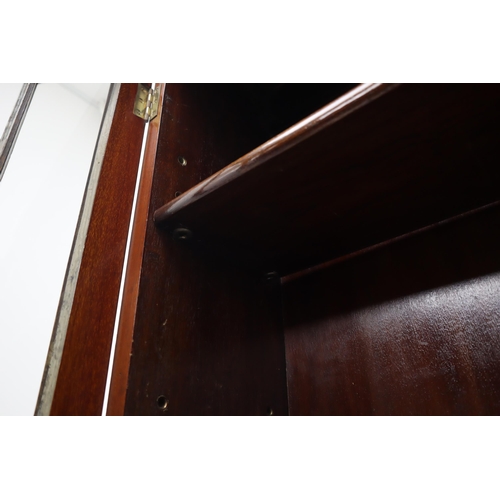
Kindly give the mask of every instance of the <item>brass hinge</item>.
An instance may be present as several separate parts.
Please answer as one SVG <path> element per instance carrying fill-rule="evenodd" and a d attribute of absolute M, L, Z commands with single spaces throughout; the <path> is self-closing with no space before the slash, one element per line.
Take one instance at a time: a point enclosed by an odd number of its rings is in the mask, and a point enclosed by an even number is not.
<path fill-rule="evenodd" d="M 155 118 L 158 112 L 159 92 L 160 88 L 159 86 L 154 89 L 146 86 L 142 84 L 138 84 L 138 89 L 135 100 L 133 113 L 137 116 L 148 122 Z"/>

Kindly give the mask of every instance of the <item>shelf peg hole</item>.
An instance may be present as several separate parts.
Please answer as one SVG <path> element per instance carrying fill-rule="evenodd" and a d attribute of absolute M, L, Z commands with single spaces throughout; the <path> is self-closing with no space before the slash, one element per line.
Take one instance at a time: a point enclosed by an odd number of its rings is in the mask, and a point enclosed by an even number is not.
<path fill-rule="evenodd" d="M 182 193 L 180 191 L 176 191 L 174 194 L 175 197 L 177 197 L 181 195 Z"/>
<path fill-rule="evenodd" d="M 168 407 L 169 400 L 167 400 L 165 396 L 162 395 L 157 398 L 157 404 L 158 408 L 164 411 L 166 411 Z"/>
<path fill-rule="evenodd" d="M 178 161 L 181 166 L 185 166 L 187 165 L 187 161 L 183 156 L 179 156 L 178 159 Z"/>
<path fill-rule="evenodd" d="M 267 284 L 272 284 L 278 282 L 280 277 L 279 276 L 277 272 L 268 272 L 264 274 L 262 278 L 263 282 Z"/>
<path fill-rule="evenodd" d="M 193 232 L 186 228 L 178 228 L 173 231 L 173 236 L 174 240 L 184 242 L 182 241 L 187 241 L 191 239 L 193 236 Z"/>

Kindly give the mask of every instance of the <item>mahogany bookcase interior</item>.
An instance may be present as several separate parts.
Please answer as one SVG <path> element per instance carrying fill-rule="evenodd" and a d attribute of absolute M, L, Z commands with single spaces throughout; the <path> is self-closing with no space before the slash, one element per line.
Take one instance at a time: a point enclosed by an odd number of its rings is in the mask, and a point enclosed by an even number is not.
<path fill-rule="evenodd" d="M 158 133 L 131 344 L 126 365 L 116 364 L 126 372 L 126 391 L 120 413 L 158 415 L 445 415 L 500 413 L 500 144 L 500 87 L 496 85 L 365 84 L 299 85 L 221 85 L 165 84 Z"/>

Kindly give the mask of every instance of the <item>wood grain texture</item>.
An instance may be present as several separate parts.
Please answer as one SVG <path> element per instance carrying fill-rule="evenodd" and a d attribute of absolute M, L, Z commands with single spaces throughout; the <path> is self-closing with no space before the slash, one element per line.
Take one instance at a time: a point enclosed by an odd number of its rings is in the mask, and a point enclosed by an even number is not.
<path fill-rule="evenodd" d="M 238 181 L 240 177 L 260 167 L 273 158 L 280 155 L 318 133 L 334 123 L 392 89 L 391 85 L 377 84 L 363 84 L 358 88 L 318 111 L 257 148 L 256 149 L 192 188 L 187 193 L 157 210 L 155 214 L 156 221 L 160 224 L 170 219 L 179 212 L 211 194 L 216 193 L 225 186 Z"/>
<path fill-rule="evenodd" d="M 123 84 L 121 88 L 102 166 L 76 289 L 51 410 L 51 415 L 101 415 L 118 296 L 130 215 L 143 135 L 144 122 L 132 113 L 137 84 Z"/>
<path fill-rule="evenodd" d="M 78 278 L 94 204 L 97 187 L 116 108 L 120 91 L 121 84 L 111 84 L 108 95 L 105 108 L 91 165 L 76 229 L 64 280 L 49 347 L 35 412 L 36 416 L 45 416 L 50 414 L 56 384 L 63 352 L 69 320 L 71 315 L 74 297 L 78 282 Z"/>
<path fill-rule="evenodd" d="M 145 148 L 140 182 L 135 213 L 125 280 L 113 366 L 107 411 L 107 415 L 123 416 L 127 389 L 130 360 L 130 354 L 132 350 L 133 334 L 137 309 L 137 302 L 139 291 L 139 284 L 143 261 L 145 236 L 147 227 L 152 187 L 161 123 L 165 85 L 161 83 L 158 107 L 158 116 L 149 123 L 148 135 Z"/>
<path fill-rule="evenodd" d="M 498 231 L 500 207 L 494 206 L 483 211 L 435 228 L 286 283 L 283 287 L 284 314 L 290 415 L 500 415 L 500 239 Z"/>
<path fill-rule="evenodd" d="M 500 154 L 497 145 L 499 133 L 500 91 L 497 85 L 364 85 L 356 88 L 300 123 L 241 158 L 181 196 L 158 209 L 154 217 L 169 230 L 184 226 L 195 232 L 198 241 L 235 256 L 257 268 L 272 270 L 284 275 L 360 249 L 487 204 L 499 199 L 498 191 Z"/>
<path fill-rule="evenodd" d="M 199 251 L 172 239 L 170 235 L 158 229 L 153 222 L 153 212 L 160 202 L 188 189 L 240 156 L 258 143 L 260 137 L 250 121 L 240 119 L 238 110 L 228 105 L 223 93 L 218 97 L 211 86 L 166 84 L 165 94 L 152 188 L 150 208 L 143 255 L 124 414 L 129 415 L 264 415 L 270 411 L 278 415 L 287 413 L 285 362 L 279 284 L 265 283 L 261 278 L 233 265 L 229 260 Z M 166 408 L 160 408 L 157 401 L 166 402 Z"/>

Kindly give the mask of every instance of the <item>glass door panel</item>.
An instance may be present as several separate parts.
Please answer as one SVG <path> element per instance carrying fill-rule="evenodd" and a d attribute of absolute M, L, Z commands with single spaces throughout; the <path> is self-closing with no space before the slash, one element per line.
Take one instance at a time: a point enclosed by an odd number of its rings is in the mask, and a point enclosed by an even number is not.
<path fill-rule="evenodd" d="M 66 269 L 109 88 L 109 84 L 38 84 L 0 186 L 0 415 L 33 415 L 37 399 Z"/>

